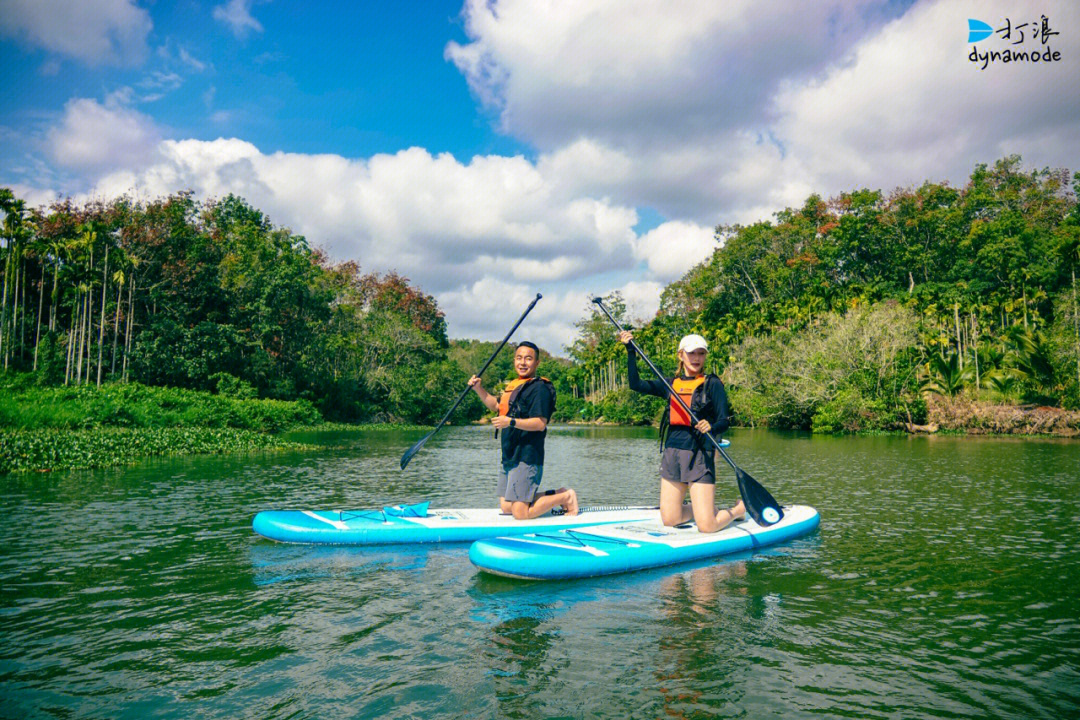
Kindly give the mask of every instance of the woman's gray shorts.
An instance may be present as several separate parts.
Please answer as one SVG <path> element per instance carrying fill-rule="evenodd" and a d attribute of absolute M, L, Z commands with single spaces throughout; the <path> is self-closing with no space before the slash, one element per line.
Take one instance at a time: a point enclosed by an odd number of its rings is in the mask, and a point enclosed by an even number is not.
<path fill-rule="evenodd" d="M 537 465 L 531 465 L 523 462 L 516 465 L 510 464 L 501 464 L 498 476 L 497 496 L 511 502 L 519 502 L 532 503 L 534 499 L 542 478 L 543 466 Z"/>
<path fill-rule="evenodd" d="M 710 450 L 688 450 L 668 447 L 664 449 L 660 467 L 661 477 L 675 482 L 687 484 L 695 482 L 710 484 L 715 484 L 714 452 Z"/>

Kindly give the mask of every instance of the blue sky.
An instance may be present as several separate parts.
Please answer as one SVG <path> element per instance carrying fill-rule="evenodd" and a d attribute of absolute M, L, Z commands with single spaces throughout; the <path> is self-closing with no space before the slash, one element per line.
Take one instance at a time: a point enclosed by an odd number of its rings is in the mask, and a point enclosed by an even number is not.
<path fill-rule="evenodd" d="M 59 197 L 155 196 L 188 188 L 204 199 L 234 192 L 341 260 L 356 259 L 369 271 L 399 270 L 440 301 L 453 336 L 496 338 L 538 290 L 546 296 L 530 319 L 530 335 L 554 351 L 570 340 L 590 294 L 621 290 L 641 317 L 655 312 L 661 288 L 713 252 L 715 224 L 759 221 L 811 194 L 965 179 L 975 164 L 1019 152 L 1029 166 L 1080 169 L 1080 107 L 1074 87 L 1080 74 L 1080 3 L 1045 3 L 1064 60 L 1054 65 L 977 68 L 967 60 L 967 18 L 1036 20 L 1024 2 L 828 0 L 813 3 L 638 0 L 293 3 L 267 1 L 0 0 L 0 64 L 6 99 L 0 109 L 0 180 L 34 205 Z M 980 48 L 1007 47 L 992 36 Z"/>
<path fill-rule="evenodd" d="M 74 96 L 105 97 L 128 86 L 145 100 L 134 104 L 175 136 L 211 140 L 224 135 L 241 137 L 269 152 L 336 153 L 359 158 L 416 145 L 464 159 L 473 155 L 530 153 L 529 145 L 492 131 L 492 115 L 479 111 L 460 72 L 442 56 L 447 41 L 465 42 L 460 1 L 412 3 L 335 3 L 332 11 L 302 8 L 289 2 L 254 3 L 249 11 L 258 28 L 231 25 L 212 16 L 219 3 L 189 1 L 143 5 L 152 22 L 142 60 L 85 62 L 9 36 L 0 46 L 0 62 L 11 85 L 0 122 L 11 129 L 46 120 Z"/>

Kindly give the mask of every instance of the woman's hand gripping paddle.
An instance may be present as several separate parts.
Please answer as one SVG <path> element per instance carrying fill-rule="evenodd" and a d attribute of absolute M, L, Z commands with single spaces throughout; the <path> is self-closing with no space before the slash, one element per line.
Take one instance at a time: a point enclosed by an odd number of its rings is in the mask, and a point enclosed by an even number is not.
<path fill-rule="evenodd" d="M 467 386 L 454 404 L 433 430 L 422 438 L 404 453 L 400 462 L 400 469 L 404 469 L 412 458 L 423 446 L 446 422 L 451 415 L 455 411 L 471 388 Z M 543 297 L 539 292 L 503 340 L 476 374 L 478 377 L 482 375 L 535 305 Z"/>
<path fill-rule="evenodd" d="M 759 525 L 766 526 L 779 522 L 785 516 L 780 506 L 768 491 L 754 478 L 736 465 L 719 444 L 711 433 L 704 433 L 724 459 L 734 469 L 740 494 L 749 513 Z M 675 399 L 696 425 L 699 419 L 673 389 L 658 369 L 631 339 L 630 345 L 644 360 L 659 379 L 663 382 L 671 397 Z M 624 330 L 603 304 L 601 298 L 594 298 L 593 301 L 619 330 Z"/>

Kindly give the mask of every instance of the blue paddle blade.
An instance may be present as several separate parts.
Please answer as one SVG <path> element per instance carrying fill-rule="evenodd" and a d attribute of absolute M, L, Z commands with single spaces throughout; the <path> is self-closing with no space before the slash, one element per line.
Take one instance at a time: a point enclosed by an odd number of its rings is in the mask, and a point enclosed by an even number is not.
<path fill-rule="evenodd" d="M 747 511 L 758 525 L 765 526 L 773 525 L 783 519 L 784 514 L 779 504 L 765 488 L 751 476 L 740 468 L 735 468 L 737 483 Z"/>

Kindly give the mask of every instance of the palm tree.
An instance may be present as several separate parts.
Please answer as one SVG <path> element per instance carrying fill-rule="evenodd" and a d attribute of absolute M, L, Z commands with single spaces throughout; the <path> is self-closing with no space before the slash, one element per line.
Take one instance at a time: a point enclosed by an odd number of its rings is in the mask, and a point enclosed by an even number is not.
<path fill-rule="evenodd" d="M 80 224 L 78 228 L 79 234 L 69 240 L 67 244 L 69 262 L 67 266 L 68 271 L 66 279 L 74 290 L 74 295 L 71 307 L 70 327 L 68 337 L 67 367 L 65 373 L 65 385 L 73 379 L 72 370 L 74 366 L 76 384 L 81 384 L 83 355 L 85 348 L 86 316 L 86 296 L 89 292 L 89 269 L 92 265 L 93 245 L 96 235 L 88 226 Z"/>
<path fill-rule="evenodd" d="M 1061 254 L 1064 261 L 1069 266 L 1071 277 L 1072 316 L 1074 329 L 1074 346 L 1077 362 L 1077 380 L 1080 384 L 1080 306 L 1078 306 L 1076 271 L 1080 263 L 1080 229 L 1074 225 L 1067 228 L 1061 227 L 1059 231 L 1061 238 Z"/>
<path fill-rule="evenodd" d="M 50 246 L 46 239 L 39 237 L 30 245 L 38 261 L 39 271 L 38 283 L 39 289 L 39 297 L 34 344 L 33 371 L 37 372 L 43 310 L 46 260 Z"/>
<path fill-rule="evenodd" d="M 96 385 L 100 388 L 102 376 L 103 344 L 104 336 L 105 310 L 108 280 L 108 274 L 109 246 L 106 242 L 104 265 L 102 281 L 101 307 L 99 325 L 98 352 Z"/>
<path fill-rule="evenodd" d="M 63 238 L 51 238 L 48 242 L 48 254 L 52 257 L 53 271 L 53 280 L 50 301 L 50 309 L 48 327 L 49 331 L 54 331 L 59 303 L 59 288 L 58 284 L 60 271 L 64 261 L 62 256 L 69 252 L 69 243 Z"/>
<path fill-rule="evenodd" d="M 1013 368 L 1003 368 L 994 370 L 984 376 L 984 383 L 986 387 L 997 393 L 1004 399 L 1011 399 L 1018 391 L 1023 378 L 1022 373 Z"/>
<path fill-rule="evenodd" d="M 928 365 L 930 376 L 922 385 L 921 389 L 925 392 L 932 392 L 953 397 L 960 393 L 971 378 L 970 368 L 961 367 L 958 352 L 951 352 L 947 358 L 940 355 L 932 355 L 929 360 Z"/>
<path fill-rule="evenodd" d="M 123 269 L 118 269 L 113 274 L 113 281 L 117 287 L 117 294 L 114 323 L 112 350 L 110 368 L 110 376 L 115 376 L 120 317 L 123 293 L 126 277 Z M 122 254 L 122 250 L 119 249 L 116 251 Z"/>
<path fill-rule="evenodd" d="M 0 353 L 3 357 L 5 370 L 9 365 L 18 321 L 20 267 L 22 259 L 24 241 L 29 235 L 29 230 L 24 222 L 25 202 L 14 197 L 10 190 L 0 188 L 0 208 L 6 212 L 3 228 L 3 235 L 7 240 L 2 297 L 0 304 Z M 9 288 L 13 288 L 13 293 L 10 329 L 8 325 L 8 304 Z"/>
<path fill-rule="evenodd" d="M 1003 367 L 1006 359 L 1006 352 L 993 345 L 981 345 L 977 351 L 978 362 L 984 373 L 988 374 L 999 368 Z"/>
<path fill-rule="evenodd" d="M 128 305 L 127 320 L 125 330 L 125 341 L 122 371 L 122 380 L 127 383 L 128 377 L 128 362 L 131 350 L 132 330 L 135 318 L 134 307 L 134 294 L 138 277 L 137 273 L 139 268 L 143 261 L 139 255 L 131 253 L 128 257 L 131 266 L 130 281 L 128 285 Z"/>
<path fill-rule="evenodd" d="M 1049 342 L 1042 332 L 1014 326 L 1005 334 L 1012 347 L 1012 358 L 1018 371 L 1028 380 L 1045 396 L 1052 397 L 1056 382 L 1055 377 L 1056 373 L 1052 358 L 1052 352 Z"/>

